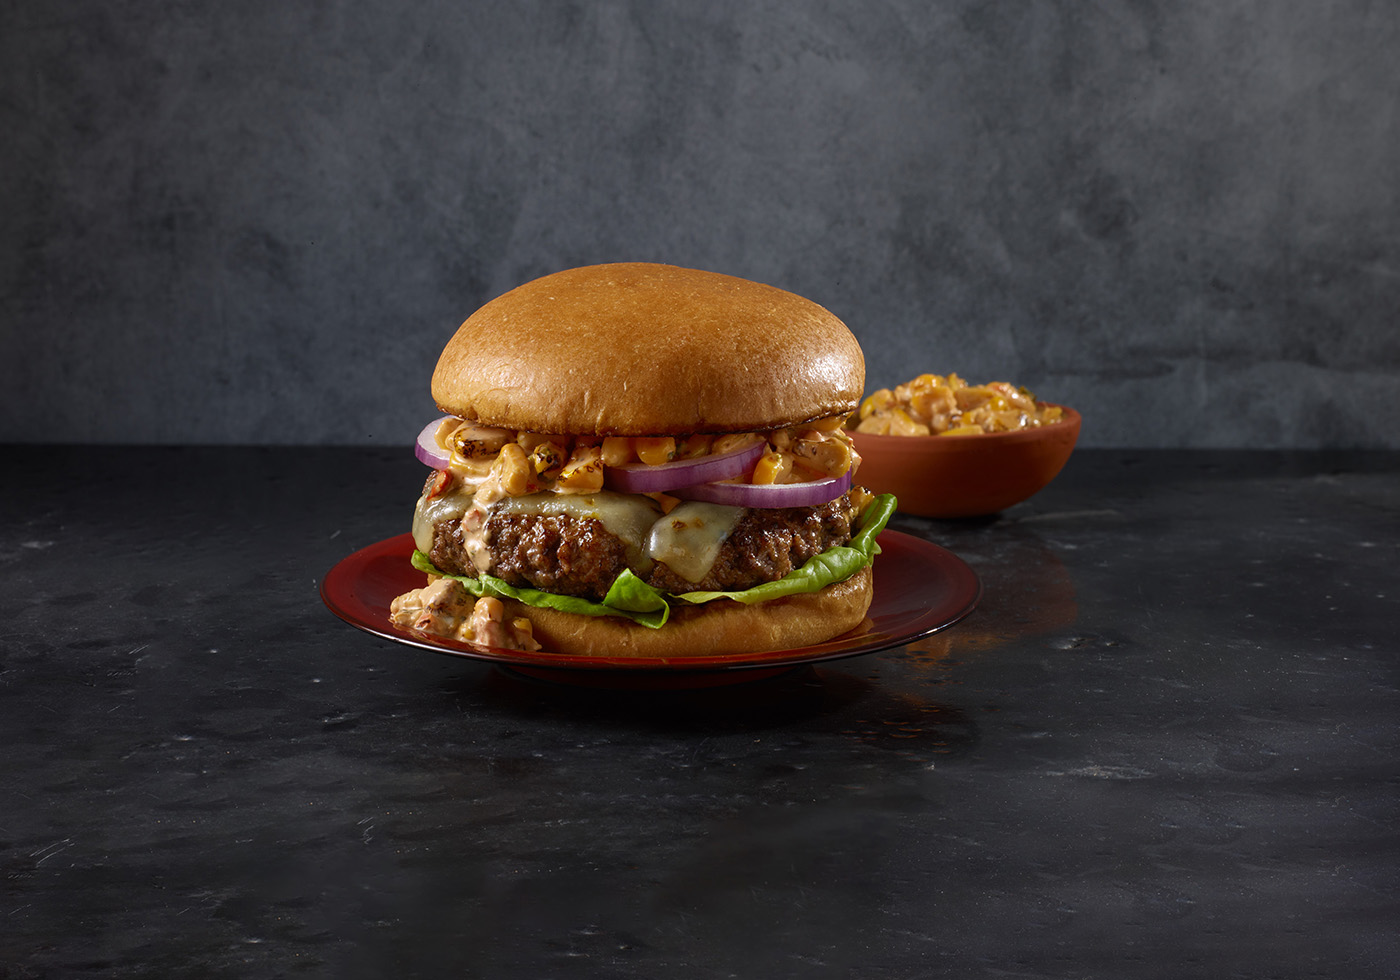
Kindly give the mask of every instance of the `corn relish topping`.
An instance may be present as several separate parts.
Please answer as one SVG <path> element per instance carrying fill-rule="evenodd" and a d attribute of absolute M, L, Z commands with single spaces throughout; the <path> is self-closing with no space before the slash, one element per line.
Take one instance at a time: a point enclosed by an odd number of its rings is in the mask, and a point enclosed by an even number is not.
<path fill-rule="evenodd" d="M 970 435 L 1010 431 L 1052 424 L 1062 419 L 1062 408 L 1037 401 L 1030 391 L 1004 381 L 971 386 L 955 373 L 947 375 L 923 374 L 893 389 L 879 389 L 862 401 L 854 427 L 855 431 L 872 434 L 911 436 L 944 435 Z"/>
<path fill-rule="evenodd" d="M 841 416 L 772 431 L 714 435 L 700 434 L 678 437 L 613 437 L 553 435 L 482 426 L 450 416 L 442 421 L 434 437 L 438 446 L 449 454 L 448 478 L 473 483 L 489 480 L 507 496 L 515 497 L 547 490 L 569 493 L 593 493 L 603 488 L 607 468 L 642 465 L 653 466 L 729 453 L 760 442 L 766 444 L 750 470 L 733 481 L 758 485 L 805 483 L 844 475 L 860 461 Z"/>

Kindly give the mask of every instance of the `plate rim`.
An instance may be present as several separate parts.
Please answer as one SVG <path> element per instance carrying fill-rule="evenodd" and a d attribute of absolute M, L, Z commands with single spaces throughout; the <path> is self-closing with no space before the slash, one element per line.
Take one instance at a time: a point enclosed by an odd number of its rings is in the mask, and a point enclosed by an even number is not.
<path fill-rule="evenodd" d="M 413 545 L 411 533 L 392 536 L 362 547 L 340 559 L 320 580 L 317 589 L 325 606 L 344 623 L 378 638 L 447 656 L 493 664 L 501 667 L 551 671 L 598 671 L 690 673 L 743 670 L 770 670 L 865 655 L 912 643 L 955 625 L 973 612 L 982 597 L 982 584 L 976 572 L 956 554 L 923 538 L 887 527 L 877 539 L 882 551 L 874 559 L 875 595 L 871 608 L 874 615 L 880 600 L 879 577 L 883 557 L 898 549 L 907 552 L 905 561 L 924 562 L 926 572 L 941 573 L 941 579 L 927 582 L 931 593 L 935 587 L 946 587 L 950 593 L 939 606 L 930 606 L 911 618 L 909 628 L 902 632 L 878 632 L 870 613 L 856 630 L 817 644 L 791 649 L 750 653 L 646 658 L 611 656 L 583 656 L 544 651 L 518 651 L 477 645 L 402 629 L 388 623 L 386 607 L 382 621 L 358 615 L 336 596 L 344 588 L 349 596 L 370 562 L 393 557 L 400 550 L 406 570 Z M 369 602 L 358 600 L 365 609 L 371 609 Z"/>

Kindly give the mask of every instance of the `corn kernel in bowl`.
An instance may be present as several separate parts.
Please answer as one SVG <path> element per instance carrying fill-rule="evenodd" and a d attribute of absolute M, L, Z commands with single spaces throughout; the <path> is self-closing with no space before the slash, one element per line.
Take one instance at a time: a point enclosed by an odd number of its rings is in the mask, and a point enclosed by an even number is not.
<path fill-rule="evenodd" d="M 926 373 L 892 389 L 879 389 L 864 399 L 852 426 L 856 432 L 880 435 L 920 436 L 939 435 L 956 436 L 1013 431 L 1055 423 L 1063 419 L 1063 408 L 1037 401 L 1031 392 L 1004 381 L 971 386 L 954 372 L 946 376 Z"/>
<path fill-rule="evenodd" d="M 893 493 L 902 512 L 925 517 L 954 518 L 991 515 L 1026 500 L 1048 485 L 1065 465 L 1077 442 L 1082 419 L 1072 408 L 1037 401 L 1031 393 L 1004 382 L 971 387 L 955 374 L 944 376 L 926 374 L 900 386 L 873 392 L 849 424 L 851 438 L 861 459 L 858 481 L 874 493 Z"/>

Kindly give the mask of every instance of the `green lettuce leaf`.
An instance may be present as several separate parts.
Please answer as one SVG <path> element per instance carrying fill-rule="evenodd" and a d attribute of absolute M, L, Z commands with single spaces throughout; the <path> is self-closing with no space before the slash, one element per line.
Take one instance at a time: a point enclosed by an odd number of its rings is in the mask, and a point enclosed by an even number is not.
<path fill-rule="evenodd" d="M 652 593 L 655 598 L 630 592 L 620 576 L 601 603 L 578 597 L 550 593 L 535 589 L 515 587 L 496 577 L 483 574 L 478 577 L 450 574 L 437 569 L 425 553 L 415 549 L 411 561 L 415 568 L 426 573 L 459 581 L 472 595 L 515 599 L 527 605 L 540 608 L 550 608 L 579 615 L 598 616 L 613 615 L 626 617 L 651 628 L 660 628 L 669 617 L 670 606 L 656 591 L 634 576 L 636 583 Z"/>
<path fill-rule="evenodd" d="M 415 550 L 411 560 L 414 567 L 428 574 L 455 579 L 474 595 L 512 598 L 529 605 L 589 616 L 613 615 L 628 618 L 650 628 L 660 628 L 669 618 L 671 599 L 697 604 L 724 598 L 750 604 L 799 593 L 814 592 L 851 576 L 871 562 L 879 550 L 876 538 L 896 509 L 896 499 L 890 494 L 876 496 L 857 519 L 856 531 L 848 545 L 827 549 L 781 579 L 741 591 L 697 591 L 668 597 L 628 570 L 618 576 L 601 602 L 512 586 L 498 578 L 484 574 L 477 577 L 447 574 L 437 569 L 423 552 Z"/>
<path fill-rule="evenodd" d="M 876 538 L 896 509 L 896 500 L 893 495 L 883 494 L 874 498 L 857 520 L 856 531 L 848 545 L 834 547 L 814 557 L 782 578 L 740 591 L 700 591 L 679 594 L 676 598 L 692 603 L 701 603 L 726 598 L 748 604 L 771 600 L 782 596 L 816 591 L 850 577 L 871 562 L 879 550 Z"/>

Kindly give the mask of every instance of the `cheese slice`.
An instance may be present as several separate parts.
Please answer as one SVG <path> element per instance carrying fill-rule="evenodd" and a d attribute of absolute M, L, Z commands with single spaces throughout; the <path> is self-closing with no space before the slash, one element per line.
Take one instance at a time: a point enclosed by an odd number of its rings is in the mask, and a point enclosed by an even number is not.
<path fill-rule="evenodd" d="M 514 497 L 495 495 L 490 486 L 464 485 L 434 499 L 420 498 L 415 509 L 412 528 L 415 546 L 426 554 L 431 552 L 434 525 L 445 520 L 460 520 L 469 556 L 480 573 L 489 568 L 489 550 L 486 538 L 486 520 L 491 514 L 522 515 L 565 515 L 578 519 L 596 519 L 625 545 L 630 566 L 645 576 L 658 560 L 688 581 L 699 582 L 708 574 L 723 544 L 743 515 L 744 509 L 692 500 L 680 503 L 668 514 L 662 514 L 659 505 L 649 497 L 603 490 L 591 493 L 574 494 L 543 492 Z"/>
<path fill-rule="evenodd" d="M 629 563 L 643 573 L 650 570 L 645 547 L 648 534 L 661 513 L 659 505 L 649 497 L 602 490 L 590 493 L 568 493 L 546 492 L 501 498 L 493 513 L 539 515 L 565 515 L 578 519 L 597 519 L 613 535 L 621 540 L 626 547 Z"/>
<path fill-rule="evenodd" d="M 743 508 L 698 501 L 684 501 L 651 526 L 646 549 L 652 559 L 663 563 L 683 578 L 693 583 L 699 582 L 708 574 L 724 542 L 738 524 L 744 513 Z"/>
<path fill-rule="evenodd" d="M 431 551 L 434 525 L 442 521 L 452 519 L 460 519 L 473 502 L 475 487 L 468 486 L 429 500 L 425 494 L 418 500 L 413 517 L 412 530 L 415 546 L 420 551 L 426 554 Z"/>

